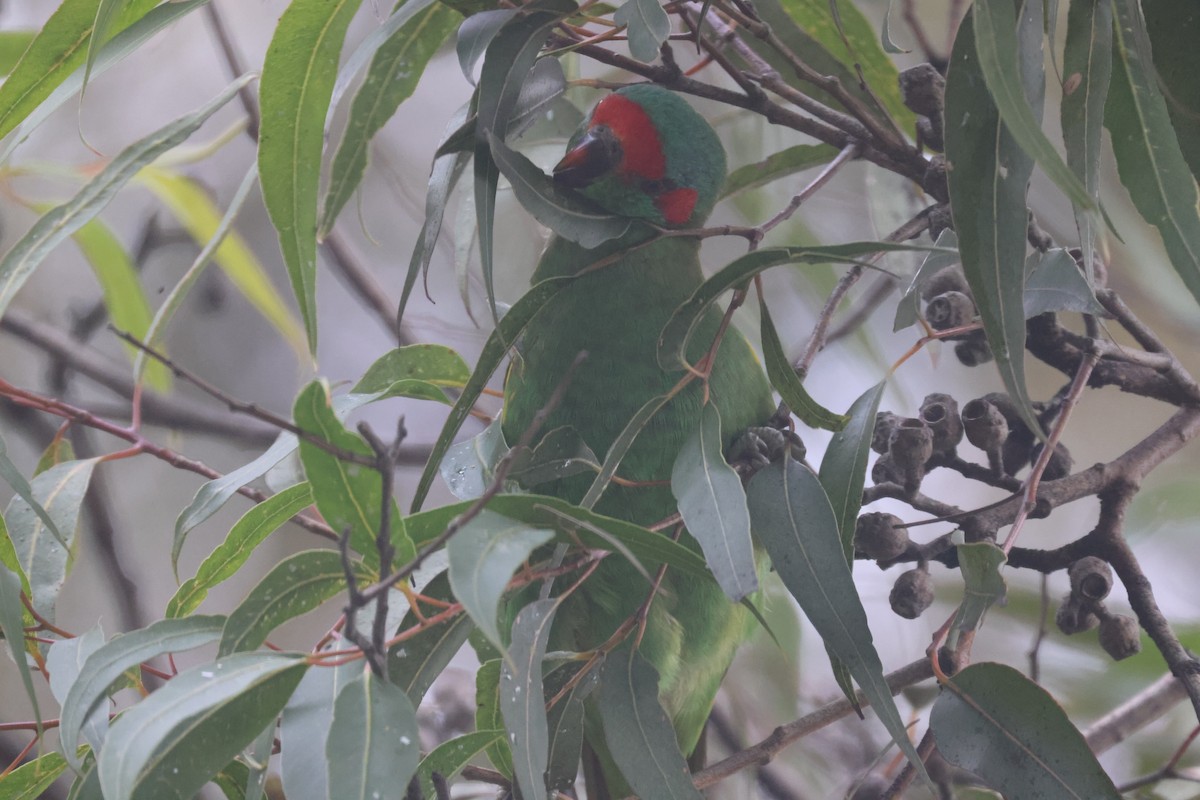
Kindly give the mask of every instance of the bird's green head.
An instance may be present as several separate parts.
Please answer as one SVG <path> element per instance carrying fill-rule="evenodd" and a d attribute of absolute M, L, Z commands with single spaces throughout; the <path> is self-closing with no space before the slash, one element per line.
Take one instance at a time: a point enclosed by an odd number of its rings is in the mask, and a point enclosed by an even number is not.
<path fill-rule="evenodd" d="M 725 153 L 718 138 L 709 124 L 678 95 L 655 85 L 643 84 L 625 87 L 601 100 L 572 138 L 565 156 L 553 170 L 556 184 L 579 191 L 608 212 L 622 216 L 648 220 L 659 225 L 678 228 L 699 226 L 711 212 L 726 175 Z"/>

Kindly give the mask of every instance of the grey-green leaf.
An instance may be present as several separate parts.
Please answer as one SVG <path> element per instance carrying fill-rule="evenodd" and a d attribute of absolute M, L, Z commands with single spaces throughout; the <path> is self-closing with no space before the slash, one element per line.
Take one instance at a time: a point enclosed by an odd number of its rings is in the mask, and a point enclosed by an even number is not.
<path fill-rule="evenodd" d="M 702 796 L 694 786 L 685 761 L 679 749 L 674 730 L 658 700 L 658 673 L 635 649 L 627 645 L 609 655 L 601 671 L 598 700 L 604 737 L 612 756 L 623 775 L 638 796 L 658 800 L 701 800 Z"/>
<path fill-rule="evenodd" d="M 221 656 L 259 647 L 273 630 L 284 622 L 314 609 L 346 589 L 346 578 L 339 553 L 333 550 L 307 550 L 289 556 L 276 565 L 229 615 L 223 630 L 219 650 Z M 360 577 L 368 577 L 365 573 L 359 572 Z"/>
<path fill-rule="evenodd" d="M 737 168 L 728 176 L 722 188 L 721 199 L 733 196 L 741 192 L 758 187 L 808 169 L 826 164 L 838 154 L 839 149 L 827 144 L 801 144 L 773 153 L 764 160 Z"/>
<path fill-rule="evenodd" d="M 959 544 L 957 548 L 960 569 L 963 575 L 964 598 L 955 617 L 954 628 L 955 633 L 976 630 L 989 607 L 1005 598 L 1006 585 L 1000 571 L 1007 561 L 1004 551 L 990 541 L 967 544 Z"/>
<path fill-rule="evenodd" d="M 949 187 L 963 267 L 1002 379 L 1030 430 L 1039 430 L 1025 383 L 1024 359 L 1025 321 L 1022 303 L 1027 222 L 1026 194 L 1033 163 L 1003 124 L 980 70 L 973 29 L 973 13 L 966 15 L 956 39 L 947 76 L 945 140 L 947 158 L 953 166 L 949 174 Z M 1032 28 L 1028 12 L 1022 18 L 1022 28 Z M 1040 52 L 1041 18 L 1038 14 L 1036 33 Z M 1040 57 L 1035 71 L 1029 58 L 1023 61 L 1040 77 Z"/>
<path fill-rule="evenodd" d="M 8 647 L 13 661 L 16 665 L 39 727 L 41 726 L 41 715 L 25 651 L 25 637 L 23 625 L 23 606 L 20 599 L 21 587 L 20 577 L 5 565 L 0 562 L 0 630 Z"/>
<path fill-rule="evenodd" d="M 988 785 L 1008 797 L 1095 800 L 1116 800 L 1120 795 L 1079 732 L 1060 707 L 1046 691 L 1009 666 L 992 663 L 972 664 L 951 678 L 933 707 L 929 722 L 940 752 L 949 762 L 982 778 Z"/>
<path fill-rule="evenodd" d="M 513 623 L 509 656 L 502 664 L 499 688 L 500 707 L 510 739 L 515 777 L 525 800 L 544 800 L 547 796 L 545 776 L 548 765 L 548 726 L 542 679 L 542 664 L 557 605 L 557 600 L 546 599 L 533 602 L 518 613 Z"/>
<path fill-rule="evenodd" d="M 409 638 L 394 645 L 388 652 L 388 674 L 391 681 L 405 690 L 414 706 L 419 706 L 425 693 L 466 641 L 475 626 L 468 614 L 460 613 L 447 621 L 427 626 Z M 446 602 L 454 602 L 447 574 L 443 571 L 421 589 L 423 596 Z M 406 631 L 420 623 L 410 609 L 401 622 L 399 631 Z"/>
<path fill-rule="evenodd" d="M 532 527 L 489 510 L 485 510 L 461 529 L 447 544 L 449 563 L 449 579 L 455 595 L 480 629 L 494 645 L 503 649 L 503 643 L 497 623 L 497 613 L 501 596 L 515 571 L 535 549 L 553 538 L 552 531 Z"/>
<path fill-rule="evenodd" d="M 98 624 L 84 633 L 74 638 L 55 641 L 46 654 L 46 666 L 50 673 L 50 688 L 56 700 L 63 706 L 74 683 L 81 677 L 84 664 L 88 658 L 105 644 L 104 632 Z M 94 752 L 98 752 L 109 727 L 108 710 L 103 705 L 97 704 L 83 723 L 82 734 L 84 739 Z"/>
<path fill-rule="evenodd" d="M 1074 258 L 1064 248 L 1054 248 L 1044 253 L 1034 253 L 1029 259 L 1023 306 L 1024 313 L 1027 318 L 1043 313 L 1063 311 L 1099 315 L 1103 315 L 1106 311 L 1097 300 L 1088 284 L 1087 279 L 1079 269 Z"/>
<path fill-rule="evenodd" d="M 1 315 L 26 280 L 54 248 L 99 213 L 138 171 L 162 154 L 183 142 L 214 113 L 223 106 L 250 80 L 252 76 L 243 76 L 234 81 L 211 101 L 193 113 L 181 117 L 129 146 L 114 158 L 69 201 L 42 216 L 27 233 L 18 240 L 0 262 L 0 313 Z"/>
<path fill-rule="evenodd" d="M 504 740 L 506 733 L 502 730 L 479 730 L 449 739 L 435 747 L 420 763 L 417 773 L 420 780 L 424 797 L 431 798 L 436 797 L 432 776 L 435 772 L 448 781 L 458 774 L 470 761 L 491 746 Z"/>
<path fill-rule="evenodd" d="M 958 239 L 953 229 L 947 228 L 939 234 L 936 244 L 938 251 L 929 253 L 923 261 L 899 300 L 894 319 L 893 332 L 897 332 L 916 323 L 919 317 L 921 294 L 921 290 L 931 277 L 944 268 L 960 262 L 960 257 L 957 251 Z"/>
<path fill-rule="evenodd" d="M 848 564 L 852 570 L 854 552 L 853 538 L 860 509 L 876 415 L 886 383 L 880 382 L 863 393 L 852 405 L 848 414 L 849 422 L 842 430 L 834 434 L 823 457 L 819 472 L 819 479 L 827 495 L 835 517 L 843 550 Z"/>
<path fill-rule="evenodd" d="M 839 534 L 838 519 L 818 478 L 808 468 L 788 457 L 756 473 L 749 483 L 747 493 L 753 527 L 788 591 L 794 596 L 828 648 L 850 671 L 887 731 L 922 776 L 925 768 L 911 743 L 883 675 L 882 664 L 874 646 L 866 614 L 851 575 Z"/>
<path fill-rule="evenodd" d="M 760 294 L 760 333 L 766 370 L 772 385 L 780 394 L 783 401 L 803 422 L 811 427 L 835 431 L 839 430 L 846 424 L 846 418 L 823 407 L 810 395 L 787 357 L 764 298 Z"/>
<path fill-rule="evenodd" d="M 1142 217 L 1157 228 L 1173 266 L 1193 295 L 1200 301 L 1200 213 L 1197 208 L 1197 188 L 1172 129 L 1165 101 L 1159 89 L 1148 41 L 1136 0 L 1115 0 L 1116 57 L 1113 62 L 1112 81 L 1105 110 L 1105 125 L 1109 130 L 1120 177 Z"/>
<path fill-rule="evenodd" d="M 745 493 L 740 476 L 724 459 L 720 414 L 715 405 L 710 402 L 701 409 L 699 424 L 683 444 L 673 466 L 671 478 L 671 488 L 688 531 L 699 543 L 709 566 L 722 590 L 735 603 L 758 589 L 758 579 Z"/>
<path fill-rule="evenodd" d="M 329 794 L 326 744 L 332 721 L 334 704 L 342 687 L 359 676 L 362 668 L 360 661 L 350 661 L 335 667 L 309 669 L 283 709 L 279 733 L 280 741 L 280 775 L 287 800 L 338 800 Z"/>
<path fill-rule="evenodd" d="M 619 26 L 626 26 L 630 53 L 638 60 L 648 64 L 659 56 L 660 47 L 667 39 L 670 33 L 670 20 L 658 0 L 628 0 L 614 12 L 613 21 Z"/>
<path fill-rule="evenodd" d="M 217 640 L 225 620 L 224 616 L 195 616 L 179 620 L 160 620 L 143 629 L 118 636 L 88 656 L 76 680 L 72 684 L 62 705 L 62 715 L 59 729 L 61 748 L 73 765 L 78 766 L 75 755 L 81 729 L 103 699 L 111 685 L 129 669 L 158 655 L 189 650 Z"/>
<path fill-rule="evenodd" d="M 326 745 L 330 797 L 348 800 L 403 800 L 410 780 L 418 766 L 420 745 L 415 712 L 407 696 L 401 688 L 382 679 L 360 665 L 358 678 L 346 684 L 339 692 L 333 708 L 333 717 Z"/>
<path fill-rule="evenodd" d="M 133 800 L 188 800 L 250 742 L 277 716 L 308 667 L 303 656 L 272 653 L 239 653 L 215 662 L 200 664 L 177 675 L 164 686 L 128 710 L 113 723 L 99 759 L 100 781 L 106 797 Z"/>

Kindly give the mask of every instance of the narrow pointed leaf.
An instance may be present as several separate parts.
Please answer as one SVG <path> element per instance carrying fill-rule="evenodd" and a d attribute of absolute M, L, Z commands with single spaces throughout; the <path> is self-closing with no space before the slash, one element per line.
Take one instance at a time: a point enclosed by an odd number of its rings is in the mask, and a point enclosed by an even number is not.
<path fill-rule="evenodd" d="M 236 494 L 238 489 L 263 475 L 297 447 L 296 436 L 284 431 L 263 454 L 247 464 L 220 477 L 208 481 L 199 488 L 192 500 L 176 519 L 171 558 L 173 570 L 177 571 L 178 558 L 187 534 L 214 514 Z"/>
<path fill-rule="evenodd" d="M 495 646 L 504 649 L 497 621 L 499 601 L 514 572 L 536 548 L 553 538 L 552 531 L 531 527 L 486 509 L 461 529 L 447 544 L 449 563 L 449 579 L 455 595 L 480 629 Z"/>
<path fill-rule="evenodd" d="M 991 663 L 972 664 L 951 678 L 932 708 L 930 725 L 940 752 L 950 763 L 971 772 L 1008 797 L 1077 798 L 1081 800 L 1115 800 L 1121 796 L 1078 731 L 1060 707 L 1046 691 L 1009 666 Z"/>
<path fill-rule="evenodd" d="M 1195 123 L 1200 116 L 1200 89 L 1195 78 L 1200 72 L 1200 54 L 1194 46 L 1200 35 L 1200 17 L 1190 0 L 1142 0 L 1141 6 L 1152 51 L 1154 64 L 1181 151 L 1194 176 L 1200 175 L 1200 127 Z"/>
<path fill-rule="evenodd" d="M 548 726 L 542 679 L 542 663 L 558 603 L 553 598 L 533 602 L 518 613 L 513 623 L 509 658 L 502 663 L 499 690 L 500 709 L 510 738 L 515 778 L 525 800 L 544 800 L 547 796 L 545 776 L 548 765 Z"/>
<path fill-rule="evenodd" d="M 525 7 L 527 12 L 512 19 L 495 36 L 488 45 L 480 82 L 474 153 L 474 193 L 479 231 L 479 245 L 483 278 L 489 304 L 493 317 L 497 317 L 493 276 L 495 200 L 499 171 L 491 156 L 490 137 L 505 140 L 510 118 L 518 100 L 521 88 L 535 61 L 550 30 L 565 14 L 576 8 L 572 0 L 539 0 Z"/>
<path fill-rule="evenodd" d="M 105 637 L 101 626 L 97 625 L 81 635 L 73 638 L 56 641 L 46 653 L 46 664 L 50 674 L 50 688 L 60 706 L 64 706 L 74 683 L 82 677 L 82 669 L 88 658 L 105 644 Z M 83 723 L 82 736 L 94 752 L 98 752 L 109 728 L 108 709 L 102 704 L 97 704 Z"/>
<path fill-rule="evenodd" d="M 409 782 L 418 767 L 420 743 L 415 711 L 402 689 L 380 678 L 364 667 L 360 667 L 358 678 L 345 685 L 338 694 L 326 746 L 330 795 L 343 800 L 404 800 Z"/>
<path fill-rule="evenodd" d="M 210 1 L 208 0 L 176 0 L 176 2 L 164 3 L 151 9 L 126 28 L 118 32 L 100 48 L 92 67 L 91 78 L 96 78 L 142 46 L 150 38 L 180 18 Z M 56 84 L 48 94 L 44 85 L 35 90 L 24 102 L 29 102 L 31 98 L 45 97 L 24 114 L 19 126 L 6 145 L 0 149 L 0 162 L 7 161 L 13 150 L 58 109 L 82 89 L 83 81 L 83 70 L 75 69 L 65 76 L 60 73 L 53 75 L 51 82 Z M 0 128 L 0 136 L 12 128 L 7 121 Z M 96 0 L 84 0 L 94 7 Z M 64 3 L 61 8 L 71 4 Z"/>
<path fill-rule="evenodd" d="M 359 677 L 362 667 L 361 662 L 353 661 L 334 667 L 309 669 L 283 709 L 279 732 L 280 742 L 280 774 L 285 795 L 290 800 L 339 800 L 336 795 L 330 796 L 326 747 L 332 723 L 334 704 L 342 688 Z"/>
<path fill-rule="evenodd" d="M 852 405 L 848 414 L 848 424 L 833 436 L 822 459 L 819 474 L 819 479 L 832 507 L 847 563 L 852 569 L 854 553 L 853 538 L 861 505 L 873 432 L 878 409 L 886 383 L 881 382 L 866 390 Z"/>
<path fill-rule="evenodd" d="M 376 470 L 360 464 L 348 463 L 312 443 L 300 441 L 300 456 L 319 511 L 329 525 L 336 531 L 350 530 L 350 545 L 370 568 L 378 567 L 379 556 L 375 541 L 379 531 L 382 496 L 382 478 Z M 361 437 L 346 430 L 334 412 L 326 384 L 315 380 L 300 392 L 293 409 L 294 420 L 301 428 L 344 450 L 373 459 L 372 450 Z M 404 564 L 416 555 L 397 507 L 390 516 L 390 535 L 395 551 L 394 563 Z"/>
<path fill-rule="evenodd" d="M 636 59 L 649 64 L 658 58 L 661 46 L 667 39 L 670 33 L 670 20 L 658 0 L 627 0 L 614 12 L 613 21 L 619 26 L 625 26 L 631 55 Z"/>
<path fill-rule="evenodd" d="M 771 383 L 791 411 L 810 427 L 838 431 L 846 424 L 846 417 L 835 413 L 823 407 L 810 396 L 786 355 L 764 298 L 760 296 L 760 332 L 765 366 Z"/>
<path fill-rule="evenodd" d="M 757 567 L 750 535 L 750 519 L 740 475 L 724 460 L 720 415 L 714 404 L 710 403 L 701 408 L 700 420 L 693 434 L 683 444 L 672 469 L 671 488 L 688 531 L 699 543 L 718 583 L 729 598 L 736 603 L 758 589 Z"/>
<path fill-rule="evenodd" d="M 19 576 L 5 565 L 0 563 L 0 631 L 3 635 L 13 662 L 15 663 L 29 701 L 40 729 L 41 725 L 41 715 L 26 656 L 23 610 L 21 599 L 21 581 Z"/>
<path fill-rule="evenodd" d="M 44 796 L 44 792 L 65 772 L 67 765 L 66 761 L 59 753 L 50 751 L 28 762 L 0 777 L 0 797 L 4 800 L 35 800 Z"/>
<path fill-rule="evenodd" d="M 599 684 L 601 662 L 589 670 L 588 674 L 578 681 L 558 703 L 548 710 L 549 748 L 546 782 L 548 790 L 563 792 L 574 786 L 578 772 L 584 733 L 584 701 Z M 554 697 L 565 684 L 567 677 L 574 677 L 575 671 L 561 668 L 545 678 L 546 697 Z"/>
<path fill-rule="evenodd" d="M 69 201 L 45 214 L 8 252 L 0 262 L 0 315 L 4 311 L 24 282 L 56 246 L 97 215 L 140 169 L 162 154 L 186 140 L 205 120 L 228 102 L 250 78 L 243 77 L 236 80 L 205 106 L 190 114 L 179 118 L 126 148 L 90 181 Z"/>
<path fill-rule="evenodd" d="M 277 330 L 299 355 L 305 355 L 304 331 L 267 274 L 266 270 L 243 237 L 235 230 L 227 230 L 213 253 L 213 258 L 225 275 L 246 300 Z M 150 167 L 139 173 L 137 180 L 153 192 L 167 209 L 176 217 L 198 246 L 203 247 L 216 238 L 221 230 L 223 214 L 200 185 L 187 176 L 161 168 Z"/>
<path fill-rule="evenodd" d="M 316 301 L 316 250 L 317 200 L 324 135 L 324 125 L 336 75 L 337 64 L 345 32 L 361 0 L 297 0 L 288 6 L 276 27 L 264 61 L 260 92 L 262 126 L 258 151 L 258 163 L 265 205 L 279 236 L 280 245 L 306 329 L 309 348 L 315 353 L 317 338 Z"/>
<path fill-rule="evenodd" d="M 1099 206 L 1100 170 L 1104 110 L 1112 71 L 1112 4 L 1110 0 L 1079 0 L 1070 4 L 1063 61 L 1063 71 L 1065 87 L 1060 109 L 1067 164 L 1083 184 L 1095 206 Z M 1095 240 L 1100 231 L 1097 215 L 1076 207 L 1075 215 L 1088 282 L 1092 283 Z"/>
<path fill-rule="evenodd" d="M 940 233 L 936 243 L 937 251 L 929 253 L 924 260 L 898 302 L 893 325 L 893 332 L 897 332 L 915 324 L 920 315 L 921 292 L 930 278 L 944 268 L 960 263 L 960 257 L 957 250 L 958 240 L 954 230 L 947 228 Z"/>
<path fill-rule="evenodd" d="M 1105 313 L 1103 306 L 1099 303 L 1073 257 L 1064 248 L 1054 248 L 1044 253 L 1035 253 L 1030 257 L 1031 269 L 1027 269 L 1028 274 L 1023 301 L 1023 311 L 1027 318 L 1043 313 L 1064 311 L 1100 315 Z"/>
<path fill-rule="evenodd" d="M 35 30 L 9 30 L 0 32 L 0 76 L 7 76 L 36 37 L 39 32 Z"/>
<path fill-rule="evenodd" d="M 653 397 L 641 406 L 618 435 L 607 452 L 598 474 L 578 505 L 586 509 L 592 509 L 600 499 L 616 474 L 622 460 L 636 439 L 649 424 L 653 418 L 672 398 L 665 394 Z"/>
<path fill-rule="evenodd" d="M 51 536 L 57 541 L 65 546 L 67 541 L 54 520 L 34 494 L 30 484 L 8 457 L 7 446 L 2 434 L 0 432 L 0 476 L 12 489 L 15 495 L 26 503 L 38 518 L 47 528 Z M 20 573 L 23 587 L 28 590 L 28 576 L 15 557 L 9 567 Z"/>
<path fill-rule="evenodd" d="M 505 740 L 505 730 L 479 730 L 449 739 L 436 747 L 421 761 L 417 771 L 424 796 L 428 798 L 436 797 L 436 790 L 431 777 L 435 772 L 448 781 L 457 776 L 468 763 L 491 746 Z"/>
<path fill-rule="evenodd" d="M 735 169 L 727 178 L 720 195 L 723 199 L 786 177 L 805 170 L 828 163 L 839 153 L 838 148 L 825 144 L 804 144 L 792 146 L 770 155 L 764 160 Z"/>
<path fill-rule="evenodd" d="M 110 687 L 129 669 L 158 655 L 189 650 L 218 640 L 225 618 L 221 616 L 196 616 L 181 620 L 160 620 L 143 629 L 118 636 L 88 656 L 77 679 L 71 686 L 63 703 L 60 727 L 61 747 L 74 766 L 78 766 L 75 755 L 83 725 L 105 697 Z"/>
<path fill-rule="evenodd" d="M 1030 430 L 1039 430 L 1026 388 L 1024 366 L 1025 319 L 1022 306 L 1027 223 L 1026 194 L 1033 163 L 1005 127 L 985 84 L 976 50 L 972 12 L 959 28 L 947 76 L 945 137 L 947 158 L 953 166 L 949 174 L 949 186 L 963 268 L 1004 384 Z M 1041 40 L 1040 14 L 1037 21 L 1037 37 Z M 1040 55 L 1036 71 L 1040 77 Z"/>
<path fill-rule="evenodd" d="M 987 610 L 994 604 L 1003 600 L 1006 593 L 1006 585 L 1000 571 L 1007 562 L 1006 554 L 992 542 L 979 542 L 968 544 L 959 544 L 957 548 L 960 569 L 963 575 L 964 598 L 957 612 L 954 624 L 954 631 L 971 631 L 977 628 Z"/>
<path fill-rule="evenodd" d="M 1022 60 L 1036 59 L 1039 76 L 1041 64 L 1041 3 L 1024 2 L 1024 15 L 1037 15 L 1037 47 L 1029 47 L 1026 41 L 1018 41 L 1016 26 L 1018 4 L 1013 0 L 978 0 L 974 7 L 974 36 L 979 68 L 1007 130 L 1025 152 L 1036 161 L 1048 177 L 1080 208 L 1095 210 L 1093 197 L 1074 172 L 1065 164 L 1041 129 L 1041 91 L 1036 94 L 1036 107 L 1030 108 L 1035 99 L 1030 96 L 1028 85 L 1029 65 L 1021 64 Z"/>
<path fill-rule="evenodd" d="M 910 741 L 883 675 L 882 663 L 875 648 L 865 612 L 850 572 L 839 533 L 837 517 L 816 474 L 788 457 L 756 473 L 747 490 L 752 523 L 778 574 L 820 635 L 827 648 L 845 665 L 899 748 L 927 781 L 922 763 Z"/>
<path fill-rule="evenodd" d="M 475 83 L 474 73 L 476 64 L 484 56 L 488 46 L 502 27 L 516 14 L 516 9 L 494 9 L 472 14 L 463 21 L 456 36 L 455 49 L 462 73 L 469 82 Z"/>
<path fill-rule="evenodd" d="M 115 720 L 99 759 L 100 780 L 106 797 L 119 797 L 131 800 L 187 800 L 259 734 L 277 716 L 308 667 L 302 656 L 270 653 L 239 653 L 213 663 L 201 664 L 183 672 Z"/>
<path fill-rule="evenodd" d="M 0 137 L 5 136 L 26 118 L 55 88 L 84 63 L 100 0 L 65 0 L 51 16 L 0 87 Z M 122 29 L 145 14 L 159 0 L 130 0 L 108 28 L 114 31 Z"/>
<path fill-rule="evenodd" d="M 1196 298 L 1200 300 L 1200 213 L 1197 209 L 1197 188 L 1171 126 L 1165 100 L 1159 90 L 1149 44 L 1136 0 L 1115 0 L 1116 57 L 1113 62 L 1112 82 L 1105 111 L 1105 125 L 1109 130 L 1120 177 L 1142 217 L 1157 228 L 1172 264 L 1184 283 Z"/>
<path fill-rule="evenodd" d="M 367 73 L 352 102 L 346 128 L 333 160 L 328 188 L 325 195 L 319 236 L 323 238 L 332 228 L 337 217 L 359 186 L 366 171 L 370 144 L 374 136 L 395 113 L 399 105 L 412 94 L 430 59 L 462 19 L 448 7 L 434 0 L 404 0 L 395 8 L 383 27 L 372 34 L 391 31 L 374 55 Z"/>
<path fill-rule="evenodd" d="M 92 30 L 88 40 L 81 91 L 85 91 L 100 46 L 109 39 L 118 16 L 126 7 L 133 4 L 133 0 L 100 0 L 96 11 Z"/>
<path fill-rule="evenodd" d="M 236 573 L 260 544 L 272 533 L 294 516 L 310 506 L 313 502 L 311 488 L 306 482 L 288 488 L 252 508 L 235 523 L 225 540 L 206 557 L 198 569 L 195 576 L 184 581 L 167 604 L 165 616 L 171 618 L 189 616 L 204 601 L 210 590 Z"/>
<path fill-rule="evenodd" d="M 221 637 L 219 655 L 223 657 L 236 652 L 258 648 L 275 628 L 288 620 L 317 608 L 326 601 L 346 590 L 346 578 L 339 552 L 332 550 L 306 550 L 288 557 L 275 566 L 228 616 Z M 370 578 L 369 574 L 359 571 L 359 580 Z"/>
<path fill-rule="evenodd" d="M 30 599 L 35 609 L 47 619 L 53 620 L 56 601 L 67 574 L 81 506 L 89 484 L 92 472 L 99 459 L 94 458 L 63 463 L 35 477 L 30 485 L 32 495 L 52 521 L 63 539 L 58 539 L 26 501 L 19 497 L 13 498 L 4 514 L 19 564 L 29 581 L 31 593 Z"/>
<path fill-rule="evenodd" d="M 478 730 L 503 729 L 504 724 L 499 701 L 499 685 L 502 659 L 496 658 L 485 661 L 475 673 L 476 705 L 475 723 Z M 496 769 L 511 780 L 513 776 L 513 769 L 509 735 L 506 735 L 486 748 L 488 758 Z"/>
<path fill-rule="evenodd" d="M 685 760 L 679 750 L 674 729 L 658 701 L 658 673 L 635 649 L 626 646 L 609 655 L 601 671 L 598 699 L 605 740 L 618 767 L 638 796 L 666 800 L 699 800 L 703 797 L 693 784 Z"/>
<path fill-rule="evenodd" d="M 489 337 L 476 363 L 475 369 L 451 411 L 440 433 L 415 491 L 411 510 L 419 510 L 431 487 L 443 458 L 481 393 L 519 335 L 535 314 L 560 291 L 574 281 L 572 276 L 542 281 L 530 289 L 505 315 Z"/>
<path fill-rule="evenodd" d="M 411 637 L 393 646 L 388 653 L 388 674 L 391 681 L 405 690 L 414 706 L 419 706 L 426 692 L 466 641 L 475 627 L 468 614 L 460 613 L 448 621 L 427 627 Z M 423 596 L 450 603 L 455 602 L 446 572 L 441 572 L 420 590 Z M 406 631 L 421 623 L 410 609 L 401 622 L 398 630 Z"/>

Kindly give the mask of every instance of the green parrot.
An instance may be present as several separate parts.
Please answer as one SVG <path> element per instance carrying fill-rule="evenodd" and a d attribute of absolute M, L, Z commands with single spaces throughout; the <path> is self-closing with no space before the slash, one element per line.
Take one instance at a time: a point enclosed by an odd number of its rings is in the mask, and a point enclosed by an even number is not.
<path fill-rule="evenodd" d="M 517 441 L 560 384 L 580 352 L 588 354 L 567 383 L 562 400 L 543 423 L 541 433 L 570 426 L 600 458 L 646 401 L 669 391 L 685 374 L 664 372 L 656 357 L 657 339 L 670 314 L 702 284 L 698 238 L 658 237 L 651 226 L 635 223 L 626 235 L 589 250 L 558 236 L 550 242 L 533 275 L 533 282 L 577 272 L 603 259 L 616 259 L 569 285 L 532 319 L 519 342 L 505 384 L 502 429 L 508 443 Z M 607 212 L 667 228 L 698 228 L 711 213 L 726 175 L 723 146 L 709 124 L 679 96 L 658 86 L 642 84 L 626 87 L 602 99 L 571 140 L 553 175 L 557 185 L 577 191 Z M 661 592 L 653 601 L 639 651 L 660 675 L 659 695 L 685 755 L 696 747 L 720 683 L 738 647 L 754 625 L 747 610 L 729 600 L 715 582 L 681 578 L 667 570 Z M 650 420 L 622 460 L 617 476 L 596 505 L 596 512 L 649 526 L 677 513 L 669 482 L 677 453 L 698 424 L 705 387 L 696 379 Z M 629 563 L 614 554 L 558 610 L 550 647 L 583 652 L 599 647 L 647 599 L 649 584 Z M 732 328 L 722 340 L 708 383 L 709 399 L 719 409 L 726 448 L 748 427 L 765 425 L 775 412 L 771 387 L 751 344 Z M 539 485 L 534 490 L 579 503 L 595 476 L 590 472 Z M 721 322 L 721 311 L 711 307 L 694 334 L 688 361 L 697 364 L 712 345 Z M 598 753 L 606 751 L 596 721 L 589 718 L 586 738 Z M 626 787 L 605 768 L 609 791 L 621 796 Z"/>

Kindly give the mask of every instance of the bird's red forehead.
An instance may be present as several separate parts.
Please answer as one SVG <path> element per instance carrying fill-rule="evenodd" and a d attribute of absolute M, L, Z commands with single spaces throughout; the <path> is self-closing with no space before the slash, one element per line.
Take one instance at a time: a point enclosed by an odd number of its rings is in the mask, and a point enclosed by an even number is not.
<path fill-rule="evenodd" d="M 604 125 L 614 132 L 621 144 L 623 157 L 620 171 L 645 180 L 662 180 L 666 171 L 665 157 L 657 129 L 652 120 L 641 105 L 619 94 L 610 94 L 596 106 L 591 119 L 591 126 Z"/>

